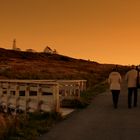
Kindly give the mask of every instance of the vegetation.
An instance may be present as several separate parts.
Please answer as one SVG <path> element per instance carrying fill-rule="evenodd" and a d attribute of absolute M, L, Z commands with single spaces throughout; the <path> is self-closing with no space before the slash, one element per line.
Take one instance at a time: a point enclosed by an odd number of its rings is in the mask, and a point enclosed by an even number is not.
<path fill-rule="evenodd" d="M 27 114 L 25 117 L 25 114 L 15 116 L 11 116 L 3 114 L 0 115 L 0 139 L 3 140 L 35 140 L 41 135 L 49 131 L 52 126 L 63 119 L 61 116 L 61 114 L 54 112 L 49 113 L 45 113 L 35 112 L 37 113 L 33 113 Z M 102 82 L 102 83 L 96 85 L 84 92 L 82 92 L 80 100 L 79 99 L 71 100 L 65 100 L 63 101 L 63 105 L 64 107 L 77 108 L 84 108 L 88 105 L 89 105 L 94 96 L 103 92 L 106 90 L 107 86 L 106 82 Z"/>
<path fill-rule="evenodd" d="M 82 108 L 84 108 L 89 105 L 94 97 L 99 94 L 105 92 L 108 87 L 108 85 L 106 81 L 102 82 L 101 83 L 89 88 L 85 91 L 81 93 L 81 95 L 80 99 L 64 99 L 61 104 L 62 104 L 62 107 L 73 108 L 79 108 L 77 109 Z"/>
<path fill-rule="evenodd" d="M 86 105 L 90 104 L 91 100 L 92 102 L 93 97 L 101 93 L 105 92 L 108 86 L 107 82 L 105 81 L 103 82 L 102 82 L 94 86 L 89 88 L 84 92 L 81 93 L 81 99 Z"/>
<path fill-rule="evenodd" d="M 51 127 L 57 122 L 61 120 L 62 119 L 60 114 L 52 112 L 53 113 L 39 113 L 27 114 L 27 116 L 23 115 L 19 115 L 15 117 L 1 114 L 0 117 L 1 117 L 0 122 L 0 139 L 3 140 L 37 140 L 35 139 L 44 133 L 48 132 L 50 128 Z"/>
<path fill-rule="evenodd" d="M 3 79 L 83 79 L 87 80 L 87 85 L 88 89 L 81 94 L 81 99 L 69 100 L 64 100 L 62 105 L 66 107 L 81 108 L 85 107 L 90 103 L 94 96 L 105 91 L 107 87 L 105 80 L 107 79 L 108 75 L 114 66 L 114 65 L 105 64 L 101 64 L 94 62 L 78 59 L 71 58 L 69 57 L 56 54 L 37 53 L 27 52 L 23 52 L 10 50 L 0 49 L 0 78 Z M 46 132 L 58 121 L 62 119 L 59 113 L 46 113 L 40 114 L 42 113 L 27 114 L 27 116 L 23 115 L 19 115 L 15 117 L 6 115 L 4 114 L 0 114 L 0 140 L 34 140 L 40 135 Z M 129 67 L 119 66 L 119 70 L 123 75 L 128 69 Z"/>

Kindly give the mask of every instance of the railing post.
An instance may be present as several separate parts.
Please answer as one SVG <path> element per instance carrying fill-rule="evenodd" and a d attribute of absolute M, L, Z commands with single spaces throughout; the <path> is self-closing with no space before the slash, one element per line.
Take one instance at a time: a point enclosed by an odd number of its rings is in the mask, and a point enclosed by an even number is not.
<path fill-rule="evenodd" d="M 55 107 L 55 111 L 58 112 L 60 111 L 60 106 L 59 93 L 59 85 L 57 84 L 53 86 L 53 91 L 54 101 Z"/>

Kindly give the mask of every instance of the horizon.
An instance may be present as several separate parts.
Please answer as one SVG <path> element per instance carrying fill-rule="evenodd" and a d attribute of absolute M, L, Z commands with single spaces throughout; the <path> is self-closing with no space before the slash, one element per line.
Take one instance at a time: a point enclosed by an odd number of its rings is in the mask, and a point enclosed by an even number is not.
<path fill-rule="evenodd" d="M 127 66 L 134 66 L 132 65 L 136 66 L 139 66 L 139 64 L 122 64 L 108 63 L 101 63 L 95 60 L 86 59 L 82 58 L 78 58 L 66 55 L 58 53 L 53 53 L 55 54 L 59 54 L 57 55 L 68 57 L 74 59 L 86 61 L 93 62 L 101 64 L 105 64 L 114 65 Z M 45 51 L 36 51 L 32 52 L 25 50 L 19 50 L 9 49 L 1 47 L 0 48 L 0 49 L 4 49 L 8 51 L 12 51 L 13 50 L 19 52 L 24 52 L 37 53 L 41 53 Z"/>
<path fill-rule="evenodd" d="M 122 0 L 115 1 L 109 0 L 66 0 L 52 0 L 29 0 L 20 0 L 6 1 L 0 0 L 1 4 L 0 6 L 1 12 L 0 11 L 1 20 L 0 25 L 1 29 L 0 40 L 0 47 L 7 49 L 12 49 L 13 38 L 17 40 L 17 47 L 24 51 L 24 50 L 29 49 L 33 49 L 38 52 L 43 51 L 46 46 L 50 47 L 57 50 L 59 54 L 65 55 L 73 58 L 80 59 L 95 61 L 99 63 L 111 64 L 132 65 L 139 65 L 140 55 L 139 56 L 140 44 L 140 39 L 139 35 L 140 29 L 140 22 L 139 17 L 140 11 L 139 7 L 140 5 L 140 1 Z"/>

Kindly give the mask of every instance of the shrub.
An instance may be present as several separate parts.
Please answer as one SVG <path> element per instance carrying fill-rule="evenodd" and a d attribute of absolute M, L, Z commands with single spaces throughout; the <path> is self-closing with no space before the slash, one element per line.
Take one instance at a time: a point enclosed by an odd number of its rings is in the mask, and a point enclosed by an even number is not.
<path fill-rule="evenodd" d="M 66 61 L 70 61 L 70 59 L 69 58 L 65 56 L 61 56 L 60 59 L 60 60 L 68 62 Z"/>
<path fill-rule="evenodd" d="M 26 117 L 23 113 L 23 115 L 19 115 L 14 118 L 15 117 L 9 116 L 8 115 L 4 118 L 3 122 L 1 118 L 0 117 L 0 122 L 2 122 L 3 126 L 6 126 L 2 128 L 2 125 L 0 125 L 0 140 L 34 140 L 39 136 L 42 134 L 47 132 L 56 122 L 61 120 L 62 119 L 60 114 L 55 112 L 47 113 L 42 113 L 39 112 L 35 113 L 26 114 L 28 115 Z M 3 129 L 3 133 L 2 131 Z"/>
<path fill-rule="evenodd" d="M 87 106 L 87 103 L 79 99 L 64 99 L 63 101 L 62 99 L 61 106 L 61 107 L 72 108 L 83 108 Z"/>

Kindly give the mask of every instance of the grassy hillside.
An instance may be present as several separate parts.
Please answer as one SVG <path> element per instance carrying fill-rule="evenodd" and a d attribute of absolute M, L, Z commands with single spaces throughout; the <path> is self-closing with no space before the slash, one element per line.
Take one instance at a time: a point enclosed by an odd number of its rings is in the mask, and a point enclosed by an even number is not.
<path fill-rule="evenodd" d="M 88 61 L 76 59 L 61 55 L 55 54 L 38 53 L 26 52 L 22 52 L 10 50 L 7 50 L 0 48 L 0 79 L 87 79 L 89 88 L 86 93 L 82 93 L 81 98 L 81 102 L 80 106 L 85 104 L 89 104 L 93 96 L 99 93 L 104 91 L 106 89 L 105 82 L 101 82 L 107 78 L 109 73 L 114 65 L 102 64 L 95 62 Z M 36 139 L 40 135 L 46 132 L 57 122 L 61 120 L 60 114 L 51 113 L 47 114 L 42 114 L 29 114 L 25 117 L 20 115 L 16 117 L 10 116 L 6 114 L 0 114 L 0 140 L 20 140 L 18 139 L 25 140 L 32 140 Z M 119 66 L 119 70 L 122 74 L 125 73 L 127 67 Z M 78 102 L 71 102 L 79 106 Z"/>
<path fill-rule="evenodd" d="M 0 48 L 0 79 L 84 79 L 88 80 L 88 85 L 92 85 L 97 83 L 105 79 L 108 75 L 113 65 L 109 65 L 101 64 L 94 62 L 78 59 L 71 58 L 66 56 L 55 54 L 38 53 L 14 51 L 15 50 L 8 50 Z"/>

